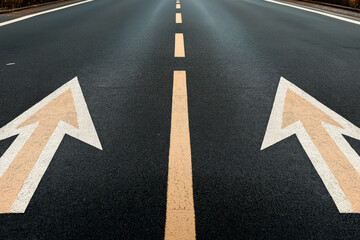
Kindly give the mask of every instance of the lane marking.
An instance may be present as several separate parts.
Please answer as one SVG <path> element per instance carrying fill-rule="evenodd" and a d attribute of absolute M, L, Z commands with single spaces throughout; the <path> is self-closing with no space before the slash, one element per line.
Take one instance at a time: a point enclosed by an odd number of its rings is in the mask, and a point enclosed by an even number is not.
<path fill-rule="evenodd" d="M 192 168 L 191 157 L 190 134 L 189 129 L 186 77 L 186 71 L 174 71 L 173 82 L 172 112 L 171 117 L 171 130 L 170 139 L 169 164 L 167 198 L 166 220 L 165 231 L 165 240 L 172 240 L 176 239 L 183 240 L 192 240 L 196 239 L 195 224 L 195 216 L 193 196 Z"/>
<path fill-rule="evenodd" d="M 21 21 L 37 16 L 60 10 L 76 6 L 82 4 L 94 1 L 95 0 L 87 0 L 85 1 L 76 3 L 64 6 L 58 8 L 52 9 L 37 13 L 33 14 L 32 14 L 18 18 L 4 22 L 0 23 L 0 27 L 11 24 L 17 22 Z"/>
<path fill-rule="evenodd" d="M 177 24 L 181 24 L 182 22 L 182 14 L 180 13 L 176 13 L 176 22 Z"/>
<path fill-rule="evenodd" d="M 185 57 L 185 51 L 184 42 L 184 38 L 183 33 L 175 33 L 175 45 L 174 56 L 177 57 Z"/>
<path fill-rule="evenodd" d="M 261 149 L 264 149 L 294 134 L 296 134 L 301 144 L 334 201 L 340 213 L 360 213 L 360 157 L 343 136 L 344 135 L 360 140 L 360 129 L 330 109 L 325 106 L 296 86 L 285 79 L 281 78 L 276 94 L 274 103 Z"/>
<path fill-rule="evenodd" d="M 177 0 L 176 3 L 180 3 L 180 0 Z"/>
<path fill-rule="evenodd" d="M 102 149 L 79 84 L 77 78 L 70 81 L 0 129 L 0 140 L 8 138 L 15 135 L 19 135 L 0 159 L 0 213 L 24 213 L 41 179 L 59 146 L 65 134 L 69 135 L 97 148 Z"/>
<path fill-rule="evenodd" d="M 8 66 L 15 65 L 15 63 L 7 63 L 6 65 Z"/>
<path fill-rule="evenodd" d="M 176 4 L 176 9 L 181 9 L 181 4 Z"/>
<path fill-rule="evenodd" d="M 351 23 L 355 24 L 360 25 L 360 21 L 358 21 L 343 17 L 335 15 L 328 13 L 323 12 L 312 9 L 307 8 L 298 6 L 291 4 L 280 2 L 273 0 L 266 0 L 264 1 L 273 3 L 290 7 L 306 11 L 322 15 L 336 19 Z"/>

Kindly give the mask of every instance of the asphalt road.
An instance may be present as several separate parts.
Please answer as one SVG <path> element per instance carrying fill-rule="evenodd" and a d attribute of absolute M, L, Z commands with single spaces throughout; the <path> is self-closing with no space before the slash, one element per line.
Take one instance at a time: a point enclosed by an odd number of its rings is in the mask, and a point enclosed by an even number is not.
<path fill-rule="evenodd" d="M 173 70 L 187 70 L 189 122 L 192 157 L 193 186 L 197 239 L 360 239 L 360 215 L 340 213 L 316 170 L 296 137 L 292 136 L 264 150 L 260 151 L 280 77 L 284 77 L 355 125 L 360 126 L 359 90 L 360 86 L 360 26 L 328 17 L 259 0 L 181 0 L 181 10 L 175 10 L 175 0 L 96 0 L 91 2 L 0 27 L 0 127 L 5 125 L 77 75 L 102 146 L 102 151 L 69 136 L 65 136 L 42 179 L 24 214 L 0 214 L 0 239 L 164 239 L 173 77 Z M 174 35 L 177 31 L 184 34 L 186 58 L 174 58 Z M 12 137 L 0 142 L 1 156 L 16 138 Z M 360 154 L 360 144 L 356 139 L 346 138 L 355 151 Z M 182 11 L 183 24 L 175 24 L 175 13 Z"/>

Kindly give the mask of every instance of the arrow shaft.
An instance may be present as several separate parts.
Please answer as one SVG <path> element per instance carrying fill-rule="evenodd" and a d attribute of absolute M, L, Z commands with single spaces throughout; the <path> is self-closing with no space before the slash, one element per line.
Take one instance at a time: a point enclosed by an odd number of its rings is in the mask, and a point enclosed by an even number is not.
<path fill-rule="evenodd" d="M 354 212 L 360 213 L 360 176 L 349 161 L 342 151 L 337 145 L 321 123 L 316 124 L 312 123 L 307 123 L 303 123 L 305 128 L 316 147 L 330 169 L 333 173 L 344 193 L 348 199 L 352 207 Z"/>
<path fill-rule="evenodd" d="M 36 162 L 44 149 L 52 134 L 55 130 L 57 125 L 49 123 L 50 124 L 44 124 L 40 122 L 32 134 L 24 145 L 20 150 L 11 163 L 8 168 L 6 172 L 1 176 L 0 181 L 0 213 L 7 213 L 11 212 L 11 208 L 19 193 L 24 183 L 28 177 Z"/>

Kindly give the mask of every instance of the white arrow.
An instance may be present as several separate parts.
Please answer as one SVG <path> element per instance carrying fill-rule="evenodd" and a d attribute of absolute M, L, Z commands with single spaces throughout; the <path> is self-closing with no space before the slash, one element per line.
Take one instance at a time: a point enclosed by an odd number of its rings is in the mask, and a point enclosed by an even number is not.
<path fill-rule="evenodd" d="M 339 115 L 322 104 L 299 88 L 285 79 L 281 77 L 274 103 L 261 149 L 264 149 L 294 134 L 297 136 L 300 142 L 333 199 L 338 209 L 342 213 L 360 213 L 360 158 L 342 135 L 346 135 L 360 140 L 360 129 Z"/>
<path fill-rule="evenodd" d="M 0 213 L 21 213 L 25 212 L 29 202 L 37 187 L 50 162 L 58 148 L 65 134 L 67 134 L 99 149 L 103 149 L 99 140 L 91 118 L 77 78 L 75 77 L 15 119 L 0 129 L 0 140 L 16 135 L 17 137 L 0 159 Z"/>

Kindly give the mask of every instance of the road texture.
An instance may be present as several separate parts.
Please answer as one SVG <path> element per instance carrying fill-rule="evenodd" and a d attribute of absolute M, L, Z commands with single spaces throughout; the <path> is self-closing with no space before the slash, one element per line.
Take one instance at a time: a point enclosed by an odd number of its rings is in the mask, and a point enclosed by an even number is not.
<path fill-rule="evenodd" d="M 170 138 L 175 98 L 174 71 L 186 71 L 187 102 L 188 110 L 183 113 L 184 127 L 180 126 L 180 138 L 189 133 L 191 145 L 191 168 L 193 183 L 188 190 L 194 197 L 196 239 L 360 239 L 360 214 L 340 212 L 306 150 L 295 135 L 261 150 L 280 79 L 283 77 L 356 126 L 360 126 L 359 90 L 360 86 L 360 25 L 261 0 L 182 0 L 177 10 L 175 0 L 97 0 L 87 3 L 38 16 L 0 27 L 0 127 L 4 126 L 73 78 L 77 77 L 101 145 L 101 150 L 65 134 L 24 213 L 0 213 L 0 239 L 163 239 L 165 235 L 169 165 Z M 175 33 L 183 33 L 185 56 L 174 57 Z M 0 141 L 0 155 L 4 154 L 17 137 L 13 136 Z M 360 154 L 360 143 L 356 139 L 345 137 L 354 151 Z M 182 13 L 182 23 L 175 24 L 175 13 Z M 191 239 L 185 235 L 167 239 Z"/>

